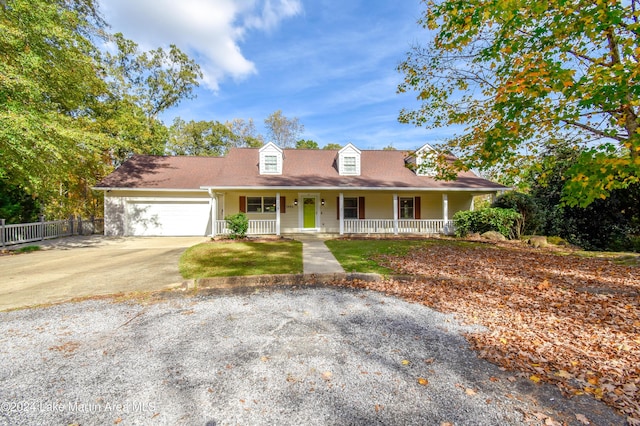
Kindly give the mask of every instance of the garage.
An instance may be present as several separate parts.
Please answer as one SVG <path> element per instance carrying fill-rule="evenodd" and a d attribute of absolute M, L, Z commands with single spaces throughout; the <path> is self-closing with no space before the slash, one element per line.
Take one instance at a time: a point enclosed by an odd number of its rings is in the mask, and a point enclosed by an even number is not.
<path fill-rule="evenodd" d="M 211 234 L 211 221 L 209 199 L 165 200 L 152 201 L 146 200 L 128 200 L 126 204 L 126 225 L 125 234 L 137 236 L 205 236 Z"/>

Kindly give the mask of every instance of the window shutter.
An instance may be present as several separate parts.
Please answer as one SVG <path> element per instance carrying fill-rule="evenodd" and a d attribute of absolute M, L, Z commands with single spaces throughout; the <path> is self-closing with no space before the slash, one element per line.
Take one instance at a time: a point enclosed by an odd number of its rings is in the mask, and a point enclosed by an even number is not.
<path fill-rule="evenodd" d="M 337 206 L 337 218 L 335 219 L 339 220 L 340 218 L 340 198 L 338 195 L 336 204 Z"/>
<path fill-rule="evenodd" d="M 418 220 L 421 219 L 421 197 L 415 197 L 414 200 L 414 218 Z"/>
<path fill-rule="evenodd" d="M 285 196 L 281 196 L 280 199 L 280 212 L 281 214 L 285 214 L 286 212 L 286 198 Z"/>
<path fill-rule="evenodd" d="M 246 196 L 240 196 L 239 199 L 239 211 L 243 213 L 246 213 Z"/>
<path fill-rule="evenodd" d="M 358 218 L 361 219 L 365 219 L 365 197 L 359 197 L 358 200 Z"/>

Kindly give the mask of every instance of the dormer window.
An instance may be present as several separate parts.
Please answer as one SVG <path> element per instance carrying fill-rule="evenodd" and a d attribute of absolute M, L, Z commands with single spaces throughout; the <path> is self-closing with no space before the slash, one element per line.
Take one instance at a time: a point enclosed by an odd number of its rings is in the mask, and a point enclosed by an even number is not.
<path fill-rule="evenodd" d="M 347 174 L 356 174 L 356 157 L 345 157 L 343 158 L 344 166 L 344 173 Z"/>
<path fill-rule="evenodd" d="M 264 170 L 267 173 L 277 173 L 278 168 L 277 167 L 278 163 L 277 160 L 277 156 L 273 155 L 265 155 Z"/>
<path fill-rule="evenodd" d="M 260 149 L 260 162 L 259 164 L 260 174 L 281 175 L 283 166 L 283 150 L 271 142 L 269 142 Z"/>
<path fill-rule="evenodd" d="M 350 143 L 343 148 L 338 152 L 338 169 L 340 175 L 346 175 L 359 176 L 361 173 L 361 157 L 360 159 L 361 151 Z"/>
<path fill-rule="evenodd" d="M 418 176 L 428 176 L 432 177 L 437 175 L 435 168 L 430 164 L 430 160 L 434 157 L 435 151 L 429 144 L 425 144 L 415 152 L 415 171 Z"/>

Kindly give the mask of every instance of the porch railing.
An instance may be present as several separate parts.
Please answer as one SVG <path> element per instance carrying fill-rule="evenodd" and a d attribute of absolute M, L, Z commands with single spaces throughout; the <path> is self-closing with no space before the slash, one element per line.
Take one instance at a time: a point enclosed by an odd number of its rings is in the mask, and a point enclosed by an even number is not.
<path fill-rule="evenodd" d="M 276 220 L 249 220 L 249 225 L 247 235 L 276 235 Z M 215 235 L 225 235 L 230 233 L 225 220 L 216 220 L 215 223 Z"/>
<path fill-rule="evenodd" d="M 6 224 L 4 219 L 0 219 L 0 246 L 6 246 L 26 243 L 73 235 L 85 235 L 97 233 L 103 233 L 104 220 L 94 218 L 86 220 L 78 218 L 71 218 L 66 220 L 45 221 L 19 224 Z"/>
<path fill-rule="evenodd" d="M 423 220 L 413 219 L 401 219 L 397 221 L 397 232 L 400 234 L 412 233 L 410 234 L 447 234 L 452 233 L 454 229 L 452 220 L 447 220 L 427 219 Z M 344 234 L 394 234 L 396 231 L 395 224 L 393 219 L 348 219 L 344 221 Z"/>

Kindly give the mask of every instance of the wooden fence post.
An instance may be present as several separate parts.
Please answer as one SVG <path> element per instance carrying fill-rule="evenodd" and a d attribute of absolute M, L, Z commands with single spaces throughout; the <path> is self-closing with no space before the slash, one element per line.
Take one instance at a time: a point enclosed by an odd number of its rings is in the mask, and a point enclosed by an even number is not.
<path fill-rule="evenodd" d="M 5 224 L 6 220 L 4 219 L 0 219 L 0 241 L 2 245 L 2 247 L 5 247 Z"/>
<path fill-rule="evenodd" d="M 69 236 L 73 236 L 74 234 L 74 217 L 75 216 L 71 215 L 69 217 L 69 229 L 68 234 Z"/>
<path fill-rule="evenodd" d="M 78 235 L 81 236 L 83 235 L 83 227 L 82 216 L 79 215 L 78 218 Z"/>

